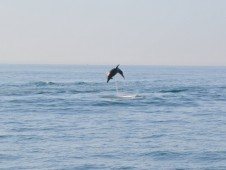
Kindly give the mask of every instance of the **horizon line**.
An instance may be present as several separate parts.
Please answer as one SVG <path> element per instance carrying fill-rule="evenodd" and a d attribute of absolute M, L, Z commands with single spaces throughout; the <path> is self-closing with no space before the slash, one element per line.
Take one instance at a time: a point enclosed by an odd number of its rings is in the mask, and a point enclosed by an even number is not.
<path fill-rule="evenodd" d="M 77 66 L 107 66 L 118 65 L 114 63 L 115 64 L 87 64 L 83 63 L 85 64 L 79 63 L 80 64 L 70 63 L 0 63 L 0 65 L 44 65 L 42 66 L 47 65 L 53 66 L 56 65 L 54 66 L 60 65 L 65 66 L 63 65 L 67 66 L 65 65 L 74 66 L 72 65 Z M 173 66 L 171 67 L 226 67 L 226 65 L 198 65 L 200 64 L 196 65 L 192 65 L 188 64 L 189 65 L 181 64 L 122 64 L 118 63 L 121 65 L 128 66 L 155 66 L 160 67 L 158 66 L 162 67 L 161 66 L 169 67 Z"/>

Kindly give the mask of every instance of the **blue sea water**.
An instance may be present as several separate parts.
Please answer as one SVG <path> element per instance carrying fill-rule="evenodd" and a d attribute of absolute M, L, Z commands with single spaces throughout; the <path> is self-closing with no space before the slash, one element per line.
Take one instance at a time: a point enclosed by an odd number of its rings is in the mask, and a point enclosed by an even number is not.
<path fill-rule="evenodd" d="M 226 170 L 226 67 L 194 67 L 140 66 L 119 66 L 124 71 L 125 81 L 119 74 L 107 84 L 106 74 L 113 66 L 92 66 L 86 65 L 82 66 L 70 65 L 0 65 L 0 170 L 69 170 L 106 169 L 119 170 L 123 169 L 158 170 Z"/>

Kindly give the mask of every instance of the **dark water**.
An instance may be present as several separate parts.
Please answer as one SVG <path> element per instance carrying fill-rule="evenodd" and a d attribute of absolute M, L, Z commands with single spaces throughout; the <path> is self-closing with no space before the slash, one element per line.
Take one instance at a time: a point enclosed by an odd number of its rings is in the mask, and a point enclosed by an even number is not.
<path fill-rule="evenodd" d="M 34 169 L 46 169 L 50 170 L 61 169 L 69 170 L 78 169 L 149 169 L 180 170 L 184 169 L 219 170 L 226 170 L 226 67 L 168 67 L 134 66 L 122 66 L 126 80 L 118 76 L 107 84 L 105 75 L 112 66 L 66 66 L 60 65 L 56 66 L 42 65 L 0 65 L 0 168 L 5 170 Z"/>

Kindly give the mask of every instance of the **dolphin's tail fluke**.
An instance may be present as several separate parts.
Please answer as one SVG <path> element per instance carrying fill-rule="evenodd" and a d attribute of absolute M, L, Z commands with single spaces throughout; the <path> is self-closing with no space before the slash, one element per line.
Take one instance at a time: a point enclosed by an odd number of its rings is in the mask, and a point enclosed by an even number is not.
<path fill-rule="evenodd" d="M 122 70 L 121 70 L 118 68 L 117 72 L 125 79 L 124 75 L 123 74 Z"/>

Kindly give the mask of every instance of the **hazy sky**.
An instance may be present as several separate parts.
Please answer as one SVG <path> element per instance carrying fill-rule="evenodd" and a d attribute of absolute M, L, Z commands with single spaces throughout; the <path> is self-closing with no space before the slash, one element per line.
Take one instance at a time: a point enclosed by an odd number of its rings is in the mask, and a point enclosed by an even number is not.
<path fill-rule="evenodd" d="M 165 65 L 226 65 L 226 0 L 0 0 L 0 63 L 47 64 L 109 64 L 114 65 L 119 63 L 126 65 L 132 64 Z"/>

